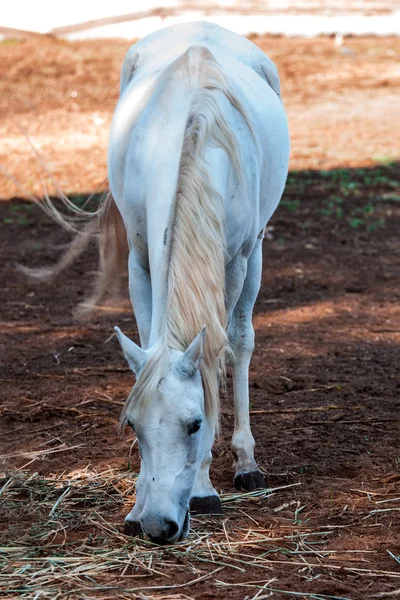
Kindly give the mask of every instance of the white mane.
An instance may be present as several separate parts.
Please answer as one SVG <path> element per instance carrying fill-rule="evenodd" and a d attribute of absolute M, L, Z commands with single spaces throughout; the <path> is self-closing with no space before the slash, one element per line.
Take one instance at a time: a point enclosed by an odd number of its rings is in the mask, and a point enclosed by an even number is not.
<path fill-rule="evenodd" d="M 185 351 L 204 325 L 208 328 L 201 371 L 205 397 L 205 412 L 214 429 L 218 429 L 219 411 L 219 373 L 225 374 L 225 355 L 228 344 L 226 329 L 225 290 L 225 244 L 222 200 L 212 187 L 208 176 L 204 156 L 207 143 L 224 148 L 228 154 L 236 172 L 240 174 L 240 164 L 236 149 L 235 138 L 218 106 L 216 90 L 221 91 L 242 114 L 248 124 L 241 103 L 232 95 L 221 69 L 210 52 L 204 48 L 194 46 L 187 54 L 195 54 L 179 64 L 181 68 L 190 68 L 194 59 L 200 69 L 201 86 L 195 96 L 188 119 L 181 156 L 175 206 L 168 274 L 168 290 L 167 307 L 161 345 L 147 363 L 125 405 L 122 418 L 126 415 L 132 401 L 144 402 L 154 396 L 155 388 L 167 364 L 164 358 L 169 348 Z"/>

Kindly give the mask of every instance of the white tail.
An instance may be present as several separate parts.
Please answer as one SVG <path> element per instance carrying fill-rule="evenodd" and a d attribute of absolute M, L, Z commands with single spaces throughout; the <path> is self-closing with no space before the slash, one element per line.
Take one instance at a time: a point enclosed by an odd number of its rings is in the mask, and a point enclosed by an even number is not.
<path fill-rule="evenodd" d="M 38 281 L 51 281 L 72 264 L 86 249 L 92 238 L 98 239 L 99 255 L 99 263 L 92 291 L 84 301 L 78 305 L 75 315 L 81 319 L 90 317 L 98 305 L 109 295 L 116 297 L 120 291 L 122 278 L 127 271 L 128 249 L 125 227 L 112 195 L 108 192 L 102 198 L 98 209 L 94 212 L 89 212 L 75 206 L 69 199 L 61 194 L 60 199 L 72 214 L 64 215 L 58 210 L 47 196 L 42 202 L 35 201 L 51 218 L 69 232 L 75 233 L 69 246 L 54 265 L 50 267 L 30 268 L 19 264 L 18 269 L 31 278 Z"/>

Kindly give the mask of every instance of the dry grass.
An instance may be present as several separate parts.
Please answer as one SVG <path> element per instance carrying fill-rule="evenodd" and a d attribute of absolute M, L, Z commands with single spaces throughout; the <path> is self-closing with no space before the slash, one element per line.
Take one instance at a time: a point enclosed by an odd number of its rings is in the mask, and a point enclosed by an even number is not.
<path fill-rule="evenodd" d="M 222 496 L 225 515 L 224 519 L 193 518 L 190 539 L 170 547 L 158 547 L 143 538 L 131 538 L 122 534 L 119 527 L 128 505 L 132 505 L 135 499 L 134 483 L 136 475 L 128 472 L 97 472 L 86 470 L 46 477 L 18 470 L 3 476 L 0 491 L 2 511 L 12 525 L 3 533 L 0 551 L 0 595 L 24 598 L 133 598 L 167 600 L 189 599 L 193 590 L 198 599 L 201 582 L 213 588 L 215 595 L 231 597 L 234 590 L 250 600 L 261 600 L 279 594 L 283 597 L 346 599 L 348 597 L 279 588 L 279 572 L 290 570 L 300 580 L 308 582 L 328 577 L 332 582 L 337 575 L 346 572 L 361 579 L 382 579 L 393 584 L 390 592 L 382 591 L 380 597 L 395 593 L 400 584 L 399 557 L 389 551 L 393 564 L 393 571 L 374 568 L 376 551 L 354 549 L 339 551 L 328 548 L 330 539 L 336 533 L 333 525 L 327 525 L 326 529 L 315 531 L 301 516 L 304 508 L 296 498 L 299 483 L 250 493 L 240 493 Z M 271 528 L 262 528 L 257 521 L 266 499 L 273 498 L 276 507 L 272 512 L 278 514 L 292 504 L 295 508 L 293 521 L 286 527 L 271 519 Z M 371 519 L 375 522 L 382 512 L 399 510 L 399 497 L 371 500 L 372 495 L 367 492 L 361 498 L 376 507 L 368 511 L 363 508 L 356 517 L 361 521 Z M 239 514 L 247 518 L 238 524 L 230 516 Z M 289 491 L 293 500 L 279 504 L 281 495 L 286 497 Z"/>

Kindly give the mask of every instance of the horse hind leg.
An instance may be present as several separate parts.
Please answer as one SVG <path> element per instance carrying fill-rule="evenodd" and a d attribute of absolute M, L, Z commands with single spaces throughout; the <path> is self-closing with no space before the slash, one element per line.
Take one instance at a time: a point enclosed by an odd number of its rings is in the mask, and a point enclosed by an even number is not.
<path fill-rule="evenodd" d="M 254 331 L 252 325 L 252 312 L 260 287 L 262 264 L 262 239 L 259 238 L 248 260 L 247 273 L 241 294 L 233 311 L 229 327 L 229 335 L 232 352 L 232 370 L 234 393 L 235 424 L 231 447 L 236 463 L 236 470 L 234 478 L 235 488 L 250 491 L 265 487 L 264 477 L 254 458 L 254 448 L 255 444 L 250 427 L 248 374 L 249 367 L 254 347 Z"/>
<path fill-rule="evenodd" d="M 202 464 L 194 486 L 190 503 L 190 512 L 194 515 L 218 515 L 222 514 L 222 508 L 219 496 L 215 489 L 212 485 L 209 477 L 209 473 L 212 457 L 211 450 L 206 456 Z"/>

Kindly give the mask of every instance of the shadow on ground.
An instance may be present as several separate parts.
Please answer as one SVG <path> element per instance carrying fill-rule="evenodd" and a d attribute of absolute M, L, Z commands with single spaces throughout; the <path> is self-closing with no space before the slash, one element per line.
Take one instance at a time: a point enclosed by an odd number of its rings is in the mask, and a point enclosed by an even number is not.
<path fill-rule="evenodd" d="M 399 527 L 397 518 L 400 476 L 399 382 L 398 377 L 400 330 L 399 298 L 400 164 L 396 163 L 371 169 L 339 170 L 328 172 L 291 172 L 283 200 L 268 228 L 264 248 L 263 283 L 253 316 L 257 342 L 250 373 L 251 409 L 257 456 L 271 486 L 293 485 L 268 500 L 253 498 L 227 509 L 224 524 L 210 525 L 194 521 L 194 536 L 206 529 L 213 540 L 228 536 L 264 535 L 263 541 L 241 551 L 252 557 L 246 572 L 227 570 L 215 577 L 237 583 L 277 576 L 276 588 L 311 593 L 338 595 L 354 600 L 397 589 L 395 573 L 397 564 L 387 551 L 398 554 Z M 0 429 L 0 453 L 4 472 L 19 477 L 27 471 L 42 477 L 66 477 L 65 473 L 112 473 L 117 478 L 100 491 L 101 520 L 77 497 L 58 515 L 62 527 L 44 524 L 44 513 L 37 514 L 38 497 L 50 511 L 59 496 L 50 483 L 37 482 L 50 496 L 42 496 L 22 482 L 1 515 L 10 543 L 18 539 L 31 546 L 43 522 L 45 535 L 40 544 L 49 544 L 54 527 L 54 539 L 83 544 L 93 535 L 96 545 L 105 545 L 95 536 L 104 535 L 104 518 L 116 531 L 133 500 L 132 491 L 126 494 L 117 479 L 138 471 L 139 461 L 135 446 L 128 457 L 133 434 L 121 438 L 117 432 L 119 412 L 133 380 L 112 335 L 115 323 L 136 337 L 135 325 L 127 302 L 100 312 L 91 323 L 79 324 L 71 316 L 74 307 L 88 290 L 96 267 L 96 250 L 92 246 L 74 265 L 52 284 L 36 286 L 15 273 L 18 261 L 33 267 L 53 262 L 69 238 L 36 207 L 19 199 L 0 203 L 2 230 L 0 354 L 2 398 Z M 212 477 L 217 489 L 232 494 L 232 459 L 229 448 L 233 425 L 230 377 L 227 396 L 222 401 L 222 435 L 215 445 Z M 219 584 L 210 582 L 189 592 L 197 598 L 214 597 Z M 324 531 L 320 546 L 304 547 L 304 532 L 314 535 Z M 179 581 L 186 582 L 177 557 L 171 560 Z M 244 587 L 228 588 L 231 598 L 243 598 Z M 299 542 L 275 542 L 272 549 L 271 540 L 289 534 Z M 252 564 L 268 556 L 267 574 Z M 213 568 L 200 557 L 193 560 L 210 574 Z M 117 533 L 108 533 L 108 544 L 121 544 Z M 224 561 L 236 556 L 227 544 Z M 341 570 L 329 571 L 332 557 Z M 95 494 L 92 480 L 87 481 L 88 494 Z M 87 194 L 72 199 L 77 203 L 86 202 Z M 158 581 L 154 572 L 147 586 Z M 122 490 L 114 499 L 110 489 Z"/>

